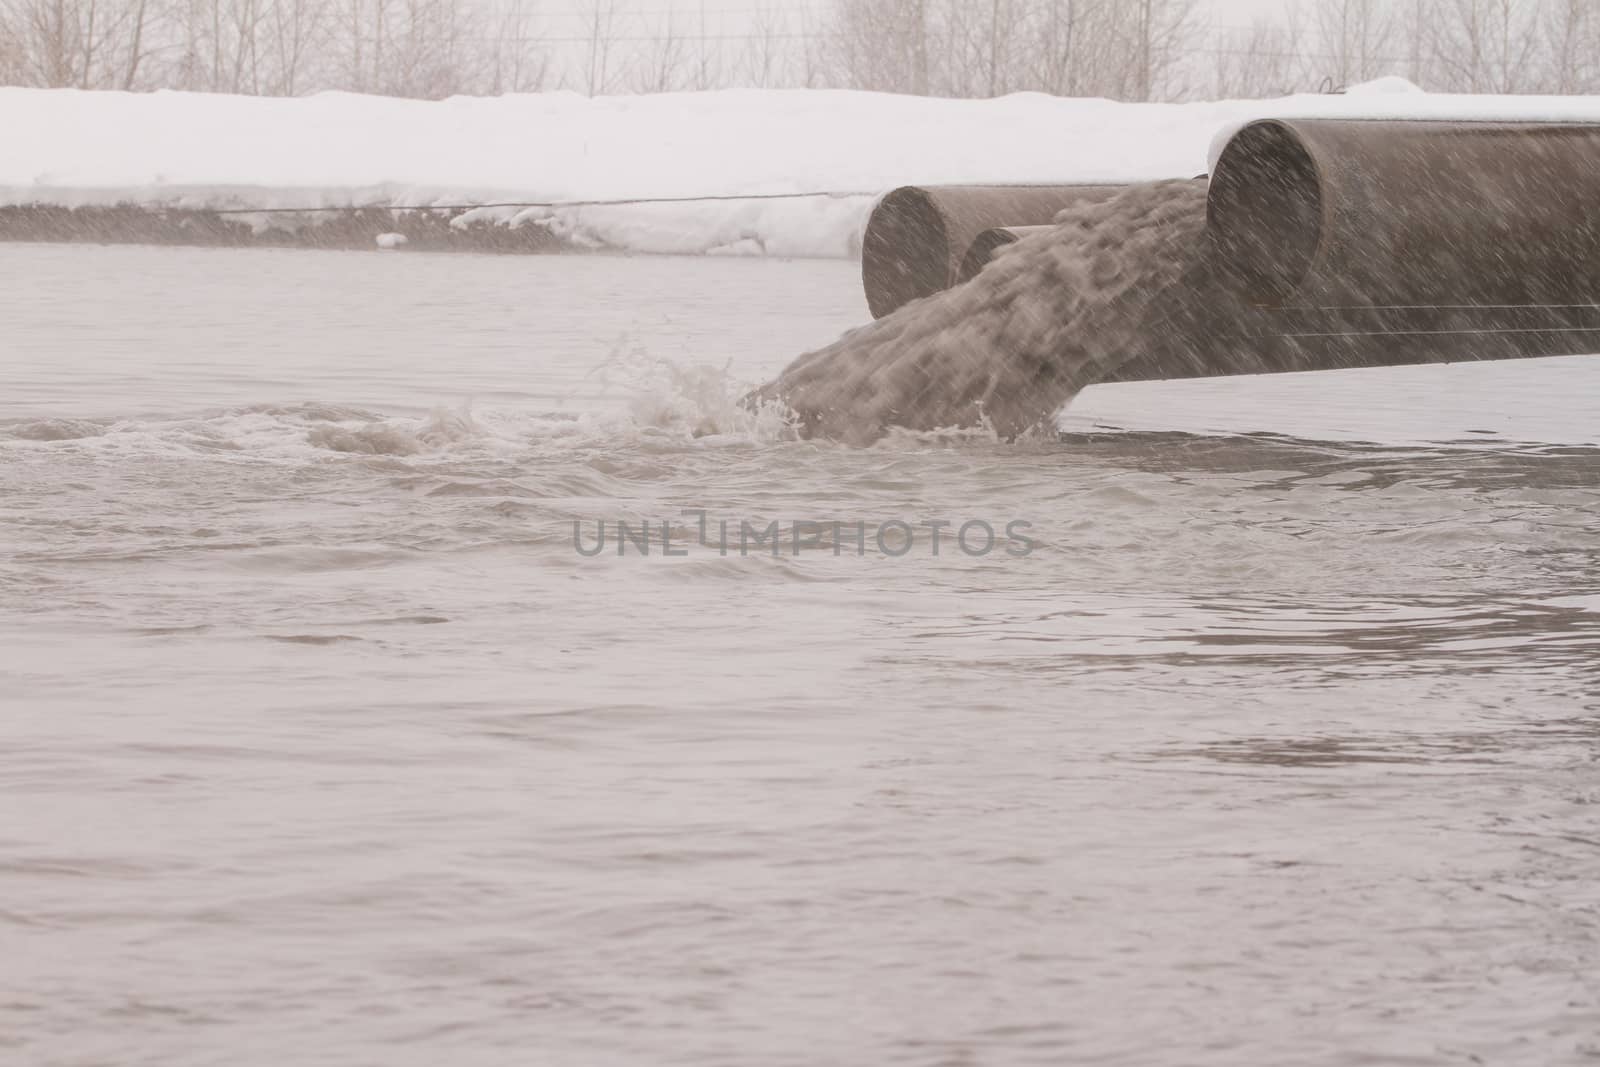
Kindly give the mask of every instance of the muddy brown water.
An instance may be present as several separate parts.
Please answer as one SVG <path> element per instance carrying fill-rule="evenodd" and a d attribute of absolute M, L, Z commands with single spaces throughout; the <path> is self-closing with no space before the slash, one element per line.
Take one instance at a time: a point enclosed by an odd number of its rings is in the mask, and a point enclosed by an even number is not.
<path fill-rule="evenodd" d="M 1600 913 L 1600 358 L 1088 387 L 1066 409 L 1062 437 L 891 432 L 869 448 L 790 438 L 738 408 L 743 391 L 866 319 L 853 263 L 543 258 L 4 245 L 0 260 L 0 835 L 0 1061 L 24 1064 L 1095 1064 L 1567 1064 L 1596 1055 Z M 579 554 L 618 521 L 674 524 L 673 552 Z M 738 544 L 777 520 L 780 543 Z"/>
<path fill-rule="evenodd" d="M 1042 425 L 1077 392 L 1146 350 L 1190 297 L 1186 278 L 1199 264 L 1205 215 L 1205 182 L 1172 182 L 1135 185 L 1112 196 L 1076 205 L 1058 214 L 1055 227 L 1032 234 L 1002 249 L 986 268 L 967 283 L 912 303 L 795 361 L 759 393 L 793 409 L 803 433 L 856 444 L 870 443 L 894 427 L 921 431 L 987 425 L 1006 440 Z"/>

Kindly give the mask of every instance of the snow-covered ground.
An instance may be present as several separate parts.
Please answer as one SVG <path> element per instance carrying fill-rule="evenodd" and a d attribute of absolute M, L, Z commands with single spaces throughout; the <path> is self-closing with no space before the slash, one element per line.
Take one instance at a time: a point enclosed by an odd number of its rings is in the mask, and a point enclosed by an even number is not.
<path fill-rule="evenodd" d="M 1252 118 L 1272 115 L 1600 121 L 1600 97 L 1473 97 L 1424 94 L 1398 79 L 1383 79 L 1341 95 L 1177 104 L 1133 104 L 1021 94 L 978 102 L 838 91 L 752 90 L 593 98 L 566 93 L 421 101 L 332 93 L 285 99 L 165 92 L 146 94 L 0 88 L 0 126 L 8 135 L 0 160 L 0 205 L 135 205 L 224 209 L 508 204 L 702 197 L 733 198 L 624 204 L 484 207 L 471 217 L 545 226 L 579 244 L 651 252 L 853 256 L 875 195 L 904 183 L 1142 180 L 1203 174 L 1217 136 Z"/>

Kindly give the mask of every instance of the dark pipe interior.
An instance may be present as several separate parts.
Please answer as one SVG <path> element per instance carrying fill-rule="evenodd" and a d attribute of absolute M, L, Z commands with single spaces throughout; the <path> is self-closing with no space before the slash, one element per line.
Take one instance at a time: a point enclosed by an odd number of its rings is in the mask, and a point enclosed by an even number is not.
<path fill-rule="evenodd" d="M 947 222 L 925 189 L 907 186 L 890 191 L 873 209 L 862 243 L 862 275 L 869 308 L 875 318 L 884 316 L 906 303 L 938 292 L 950 285 Z"/>
<path fill-rule="evenodd" d="M 1315 261 L 1322 230 L 1322 200 L 1318 173 L 1312 157 L 1290 128 L 1273 120 L 1249 124 L 1226 144 L 1211 178 L 1207 207 L 1207 225 L 1220 266 L 1238 280 L 1249 299 L 1268 304 L 1280 303 L 1305 279 Z"/>
<path fill-rule="evenodd" d="M 894 190 L 875 206 L 863 238 L 863 284 L 874 317 L 882 317 L 906 303 L 929 296 L 958 283 L 963 257 L 979 233 L 994 227 L 1015 228 L 1050 224 L 1062 209 L 1115 196 L 1121 187 L 1108 185 L 995 185 L 906 187 Z"/>
<path fill-rule="evenodd" d="M 999 249 L 1015 242 L 1023 236 L 1025 230 L 1045 229 L 1049 227 L 1008 228 L 1000 227 L 983 230 L 974 240 L 964 256 L 958 275 L 958 282 L 964 283 L 977 275 L 989 262 Z"/>

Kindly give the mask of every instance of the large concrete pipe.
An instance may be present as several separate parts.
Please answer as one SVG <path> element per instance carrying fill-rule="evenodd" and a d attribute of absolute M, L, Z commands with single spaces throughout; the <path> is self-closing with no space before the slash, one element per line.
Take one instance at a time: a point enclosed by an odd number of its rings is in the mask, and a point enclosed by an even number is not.
<path fill-rule="evenodd" d="M 1507 305 L 1548 307 L 1600 301 L 1600 125 L 1295 119 L 1251 122 L 1229 139 L 1218 159 L 1208 197 L 1207 225 L 1223 268 L 1238 279 L 1251 302 L 1273 306 L 1386 308 Z"/>
<path fill-rule="evenodd" d="M 962 284 L 976 276 L 990 261 L 999 250 L 1028 236 L 1053 229 L 1050 225 L 1022 226 L 998 227 L 984 230 L 975 237 L 961 261 L 956 282 Z"/>
<path fill-rule="evenodd" d="M 1206 338 L 1194 338 L 1123 369 L 1125 379 L 1532 357 L 1600 351 L 1600 125 L 1303 119 L 1259 121 L 1245 126 L 1223 146 L 1208 193 L 1206 229 L 1217 281 L 1237 293 L 1228 321 L 1209 321 Z"/>
<path fill-rule="evenodd" d="M 1219 304 L 1213 310 L 1183 309 L 1151 332 L 1149 348 L 1139 357 L 1111 371 L 1103 381 L 1132 381 L 1512 359 L 1600 352 L 1600 306 L 1477 308 L 1288 309 Z"/>
<path fill-rule="evenodd" d="M 873 209 L 862 242 L 862 275 L 869 308 L 877 319 L 916 299 L 931 295 L 958 283 L 962 259 L 979 233 L 992 228 L 1049 225 L 1060 210 L 1088 200 L 1109 198 L 1122 186 L 1084 185 L 1062 186 L 1012 185 L 992 186 L 900 187 L 885 195 Z"/>

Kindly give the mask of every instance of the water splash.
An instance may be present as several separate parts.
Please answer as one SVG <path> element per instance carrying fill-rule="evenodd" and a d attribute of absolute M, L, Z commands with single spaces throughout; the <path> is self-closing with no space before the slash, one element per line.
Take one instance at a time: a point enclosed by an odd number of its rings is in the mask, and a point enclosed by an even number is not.
<path fill-rule="evenodd" d="M 435 409 L 425 421 L 418 425 L 377 418 L 354 427 L 336 424 L 315 427 L 307 433 L 307 442 L 314 446 L 332 451 L 379 455 L 412 455 L 478 439 L 484 435 L 484 430 L 472 417 L 469 406 L 459 410 Z"/>
<path fill-rule="evenodd" d="M 606 387 L 616 385 L 625 398 L 625 422 L 599 427 L 609 433 L 643 432 L 691 439 L 735 437 L 767 443 L 796 437 L 793 416 L 786 404 L 773 398 L 747 402 L 751 384 L 734 377 L 730 364 L 717 365 L 684 363 L 650 353 L 642 347 L 622 339 L 614 346 L 611 355 L 591 373 Z"/>

